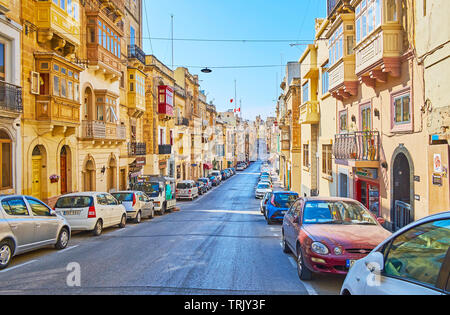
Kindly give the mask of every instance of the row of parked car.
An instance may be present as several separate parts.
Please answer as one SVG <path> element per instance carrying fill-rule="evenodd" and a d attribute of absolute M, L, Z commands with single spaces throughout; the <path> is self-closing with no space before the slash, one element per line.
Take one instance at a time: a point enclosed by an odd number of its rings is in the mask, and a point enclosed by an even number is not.
<path fill-rule="evenodd" d="M 345 198 L 321 197 L 300 197 L 296 192 L 278 191 L 266 191 L 260 203 L 260 210 L 269 225 L 277 221 L 282 222 L 282 246 L 284 252 L 293 254 L 296 258 L 298 275 L 301 280 L 311 280 L 315 273 L 336 274 L 347 275 L 341 290 L 342 295 L 382 294 L 450 294 L 450 212 L 441 213 L 417 221 L 393 234 L 383 227 L 385 220 L 376 216 L 356 200 Z"/>
<path fill-rule="evenodd" d="M 185 180 L 177 183 L 176 190 L 176 196 L 177 200 L 181 200 L 186 199 L 191 201 L 206 193 L 214 187 L 218 186 L 224 181 L 236 174 L 236 168 L 229 168 L 221 171 L 215 169 L 210 173 L 208 177 L 204 177 L 200 178 L 196 181 L 190 180 Z"/>
<path fill-rule="evenodd" d="M 152 219 L 155 215 L 155 206 L 152 199 L 143 191 L 120 191 L 112 193 L 92 192 L 73 193 L 59 197 L 53 209 L 37 198 L 19 195 L 11 196 L 0 196 L 0 269 L 6 268 L 14 256 L 20 254 L 40 248 L 53 245 L 58 249 L 67 248 L 72 232 L 77 231 L 92 231 L 93 235 L 99 236 L 105 228 L 116 226 L 124 228 L 128 220 L 132 220 L 136 223 L 141 223 L 142 219 Z M 176 199 L 194 199 L 236 174 L 234 167 L 220 171 L 212 171 L 208 177 L 201 178 L 196 181 L 183 181 L 176 184 Z M 161 209 L 158 214 L 164 214 L 165 210 Z"/>

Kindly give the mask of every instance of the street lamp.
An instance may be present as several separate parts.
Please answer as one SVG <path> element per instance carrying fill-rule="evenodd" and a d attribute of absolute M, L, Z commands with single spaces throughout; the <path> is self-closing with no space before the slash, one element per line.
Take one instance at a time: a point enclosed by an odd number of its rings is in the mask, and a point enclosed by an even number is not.
<path fill-rule="evenodd" d="M 207 68 L 202 69 L 201 72 L 206 73 L 211 73 L 212 71 L 212 70 L 206 67 Z"/>

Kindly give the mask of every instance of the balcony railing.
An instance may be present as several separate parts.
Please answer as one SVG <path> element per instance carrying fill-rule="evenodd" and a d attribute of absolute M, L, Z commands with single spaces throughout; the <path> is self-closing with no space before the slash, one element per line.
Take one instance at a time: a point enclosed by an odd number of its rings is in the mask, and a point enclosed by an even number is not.
<path fill-rule="evenodd" d="M 82 121 L 82 138 L 89 139 L 99 139 L 122 140 L 126 140 L 126 131 L 125 126 L 118 125 L 114 124 L 108 124 L 104 122 L 100 121 Z"/>
<path fill-rule="evenodd" d="M 146 149 L 146 143 L 138 143 L 134 142 L 132 143 L 128 143 L 128 155 L 131 156 L 145 156 L 147 152 Z"/>
<path fill-rule="evenodd" d="M 159 155 L 168 155 L 172 154 L 172 145 L 159 145 Z"/>
<path fill-rule="evenodd" d="M 134 58 L 138 60 L 143 64 L 145 65 L 145 54 L 144 52 L 139 46 L 135 45 L 128 45 L 128 58 L 130 59 Z"/>
<path fill-rule="evenodd" d="M 339 134 L 335 136 L 335 143 L 333 149 L 333 154 L 337 160 L 371 161 L 380 161 L 380 137 L 378 131 L 358 131 L 346 134 Z"/>
<path fill-rule="evenodd" d="M 18 86 L 2 81 L 0 81 L 0 109 L 8 110 L 16 112 L 22 112 L 23 108 L 22 95 L 22 88 Z"/>
<path fill-rule="evenodd" d="M 178 117 L 176 121 L 176 126 L 185 126 L 189 127 L 189 119 L 182 117 Z"/>
<path fill-rule="evenodd" d="M 336 8 L 342 3 L 342 0 L 327 0 L 327 15 L 328 17 L 334 13 Z"/>

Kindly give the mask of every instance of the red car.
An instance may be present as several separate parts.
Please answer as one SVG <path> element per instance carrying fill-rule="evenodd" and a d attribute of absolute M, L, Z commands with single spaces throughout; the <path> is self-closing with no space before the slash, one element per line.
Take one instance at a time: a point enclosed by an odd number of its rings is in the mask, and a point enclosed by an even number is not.
<path fill-rule="evenodd" d="M 360 203 L 354 200 L 345 198 L 334 198 L 313 197 L 309 198 L 301 198 L 296 201 L 284 217 L 282 229 L 283 249 L 285 253 L 293 252 L 296 256 L 298 273 L 301 280 L 310 280 L 313 273 L 321 273 L 346 274 L 355 261 L 364 257 L 391 234 L 380 225 L 385 221 L 381 218 L 377 218 Z"/>

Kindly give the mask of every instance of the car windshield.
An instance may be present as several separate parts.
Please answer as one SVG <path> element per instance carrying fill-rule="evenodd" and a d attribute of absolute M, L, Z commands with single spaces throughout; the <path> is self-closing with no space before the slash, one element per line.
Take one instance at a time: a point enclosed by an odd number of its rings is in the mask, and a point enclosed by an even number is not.
<path fill-rule="evenodd" d="M 65 197 L 60 197 L 56 203 L 55 208 L 86 208 L 92 206 L 93 202 L 93 198 L 88 196 L 69 196 Z"/>
<path fill-rule="evenodd" d="M 177 189 L 187 189 L 192 188 L 190 183 L 178 183 L 177 185 Z"/>
<path fill-rule="evenodd" d="M 280 194 L 274 194 L 274 203 L 276 207 L 283 208 L 290 208 L 294 202 L 299 198 L 298 194 L 293 194 L 284 193 Z"/>
<path fill-rule="evenodd" d="M 159 195 L 160 190 L 159 189 L 159 183 L 155 183 L 157 182 L 153 183 L 138 183 L 134 185 L 133 190 L 141 191 L 146 193 L 149 197 L 158 197 Z"/>
<path fill-rule="evenodd" d="M 358 225 L 377 225 L 377 223 L 369 212 L 362 206 L 355 202 L 347 201 L 308 201 L 305 205 L 304 209 L 303 220 L 303 224 L 335 224 Z"/>
<path fill-rule="evenodd" d="M 259 184 L 257 187 L 257 189 L 269 189 L 269 185 L 267 184 Z"/>
<path fill-rule="evenodd" d="M 112 193 L 112 194 L 119 202 L 120 203 L 125 202 L 129 202 L 133 201 L 133 193 Z"/>

